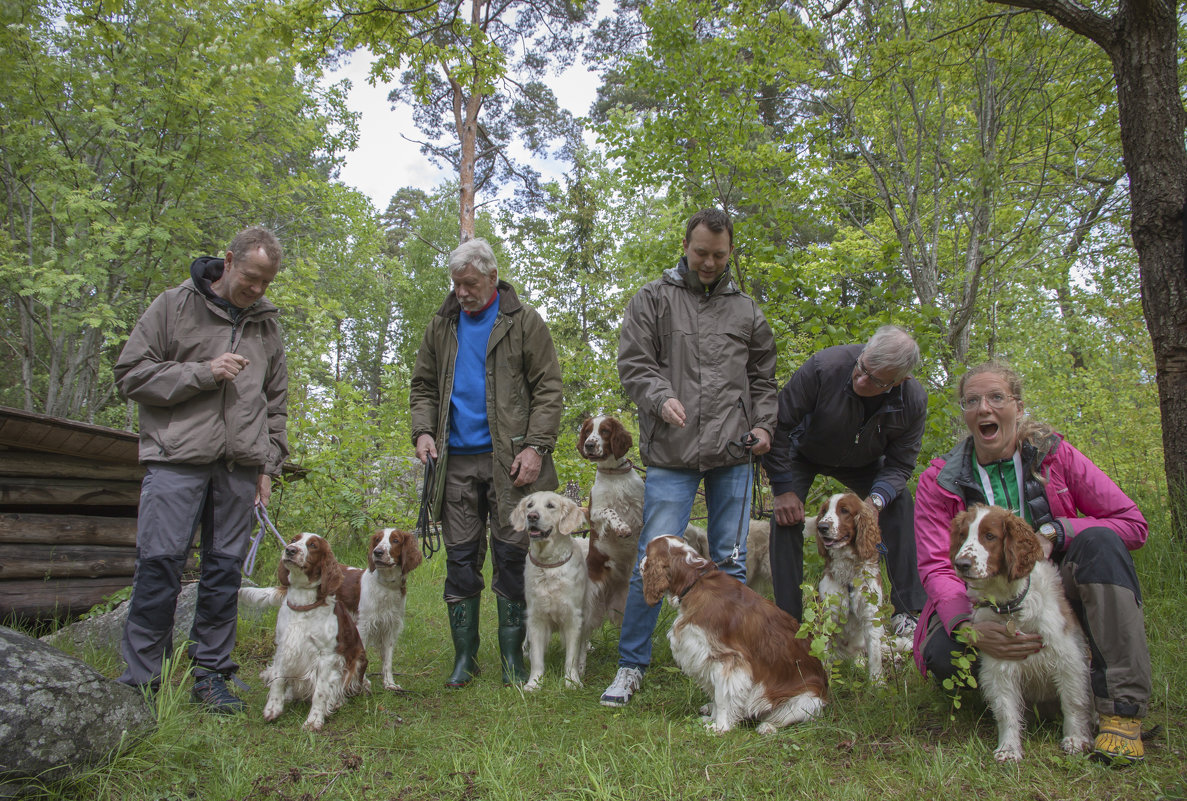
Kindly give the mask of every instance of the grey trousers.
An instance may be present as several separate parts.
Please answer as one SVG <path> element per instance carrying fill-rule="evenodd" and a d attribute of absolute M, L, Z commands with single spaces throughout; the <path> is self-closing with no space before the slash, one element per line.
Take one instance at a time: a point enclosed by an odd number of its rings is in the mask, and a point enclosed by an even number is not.
<path fill-rule="evenodd" d="M 213 673 L 233 673 L 239 666 L 230 659 L 236 637 L 238 591 L 241 583 L 241 566 L 251 534 L 252 511 L 260 468 L 256 466 L 230 466 L 220 462 L 202 465 L 149 464 L 142 485 L 138 517 L 137 558 L 132 597 L 121 646 L 127 668 L 117 681 L 134 686 L 159 684 L 163 659 L 172 654 L 174 615 L 186 555 L 196 526 L 201 525 L 201 570 L 196 611 L 189 637 L 189 652 L 197 676 Z"/>

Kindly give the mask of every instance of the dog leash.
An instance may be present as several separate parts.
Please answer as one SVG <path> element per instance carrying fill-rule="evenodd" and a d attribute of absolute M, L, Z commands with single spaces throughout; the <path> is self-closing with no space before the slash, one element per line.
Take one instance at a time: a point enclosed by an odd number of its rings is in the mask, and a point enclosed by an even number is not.
<path fill-rule="evenodd" d="M 435 493 L 436 473 L 436 459 L 427 453 L 424 468 L 420 507 L 415 532 L 421 544 L 422 553 L 426 559 L 431 558 L 441 547 L 442 541 L 440 524 L 432 522 L 432 501 Z"/>
<path fill-rule="evenodd" d="M 735 565 L 742 566 L 739 562 L 740 554 L 740 544 L 750 516 L 750 511 L 743 503 L 734 545 L 731 555 L 717 564 L 719 568 Z M 747 464 L 753 478 L 754 471 L 754 456 L 752 448 L 758 441 L 756 435 L 749 431 L 736 441 L 728 441 L 727 446 L 727 452 L 731 446 L 744 449 L 748 456 Z"/>
<path fill-rule="evenodd" d="M 258 549 L 266 528 L 274 534 L 282 551 L 287 544 L 270 520 L 263 504 L 257 501 L 254 507 L 254 513 L 259 526 L 252 541 L 244 561 L 243 570 L 244 575 L 249 577 L 253 574 Z"/>

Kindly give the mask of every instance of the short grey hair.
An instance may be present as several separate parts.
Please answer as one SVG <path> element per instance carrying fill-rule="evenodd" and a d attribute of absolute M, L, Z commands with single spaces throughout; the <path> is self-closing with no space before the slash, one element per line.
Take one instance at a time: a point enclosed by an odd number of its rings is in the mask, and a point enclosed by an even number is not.
<path fill-rule="evenodd" d="M 485 276 L 489 276 L 491 272 L 497 270 L 497 263 L 493 250 L 487 241 L 479 238 L 466 241 L 450 253 L 448 263 L 451 274 L 463 272 L 468 265 L 473 266 L 476 271 Z"/>
<path fill-rule="evenodd" d="M 887 370 L 893 371 L 893 381 L 898 382 L 907 378 L 921 362 L 921 353 L 918 345 L 910 334 L 904 329 L 895 325 L 884 325 L 878 329 L 866 344 L 862 353 L 866 369 L 872 372 Z"/>

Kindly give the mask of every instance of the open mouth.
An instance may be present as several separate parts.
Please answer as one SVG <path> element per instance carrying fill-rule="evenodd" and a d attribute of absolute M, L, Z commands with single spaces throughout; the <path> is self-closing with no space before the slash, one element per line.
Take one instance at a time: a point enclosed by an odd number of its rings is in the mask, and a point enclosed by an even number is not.
<path fill-rule="evenodd" d="M 846 539 L 842 537 L 833 538 L 833 537 L 822 536 L 821 540 L 824 546 L 829 549 L 832 549 L 843 546 L 847 543 Z"/>
<path fill-rule="evenodd" d="M 979 424 L 978 428 L 983 438 L 990 439 L 996 436 L 1000 428 L 998 423 L 991 421 L 987 421 Z"/>
<path fill-rule="evenodd" d="M 547 530 L 542 530 L 534 525 L 528 528 L 529 537 L 532 539 L 543 539 L 548 537 L 551 533 L 551 529 Z"/>

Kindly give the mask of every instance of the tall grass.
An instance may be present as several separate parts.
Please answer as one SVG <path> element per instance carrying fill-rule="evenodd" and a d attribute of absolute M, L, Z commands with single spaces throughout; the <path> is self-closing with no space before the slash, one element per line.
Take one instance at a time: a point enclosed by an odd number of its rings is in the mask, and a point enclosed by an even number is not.
<path fill-rule="evenodd" d="M 453 657 L 441 592 L 445 564 L 440 554 L 410 576 L 407 626 L 397 651 L 396 668 L 406 693 L 386 693 L 375 675 L 373 695 L 352 700 L 316 736 L 300 730 L 309 705 L 293 702 L 277 722 L 265 725 L 261 716 L 266 690 L 256 677 L 271 656 L 274 613 L 255 621 L 242 619 L 237 656 L 250 685 L 248 715 L 228 719 L 204 714 L 187 704 L 189 681 L 175 671 L 160 702 L 158 731 L 78 782 L 46 788 L 40 796 L 55 799 L 201 799 L 211 801 L 282 799 L 454 799 L 458 800 L 747 799 L 770 797 L 866 801 L 873 799 L 1142 799 L 1187 799 L 1184 774 L 1187 722 L 1187 576 L 1182 545 L 1167 536 L 1169 520 L 1155 513 L 1150 543 L 1137 554 L 1154 665 L 1155 689 L 1147 726 L 1162 725 L 1143 765 L 1118 771 L 1060 751 L 1058 723 L 1030 725 L 1023 765 L 999 767 L 991 757 L 996 735 L 991 716 L 974 695 L 954 711 L 949 698 L 908 664 L 891 670 L 885 687 L 869 687 L 860 671 L 844 667 L 826 712 L 817 720 L 764 737 L 745 727 L 721 736 L 706 733 L 696 714 L 705 696 L 673 666 L 664 633 L 673 619 L 668 609 L 661 615 L 652 665 L 636 698 L 626 709 L 601 708 L 597 699 L 616 671 L 617 631 L 609 624 L 595 634 L 583 689 L 564 690 L 558 671 L 564 657 L 558 641 L 550 645 L 546 685 L 534 695 L 501 686 L 497 657 L 495 605 L 489 593 L 483 599 L 480 659 L 484 671 L 469 688 L 449 692 L 442 687 Z M 119 672 L 118 660 L 107 652 L 82 655 L 111 677 Z M 268 576 L 277 551 L 266 548 L 257 577 Z M 361 554 L 347 554 L 346 561 L 362 564 Z"/>

